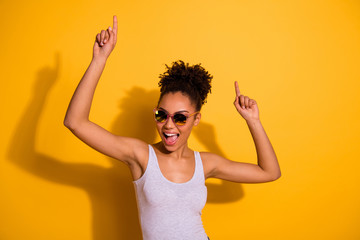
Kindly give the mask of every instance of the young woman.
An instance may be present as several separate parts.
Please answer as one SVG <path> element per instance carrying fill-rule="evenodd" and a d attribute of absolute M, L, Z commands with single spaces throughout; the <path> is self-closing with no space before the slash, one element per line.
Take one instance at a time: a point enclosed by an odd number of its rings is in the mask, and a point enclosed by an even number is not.
<path fill-rule="evenodd" d="M 160 98 L 154 112 L 157 130 L 161 138 L 160 142 L 151 145 L 138 139 L 114 135 L 88 119 L 94 92 L 108 58 L 115 46 L 117 39 L 117 19 L 114 15 L 113 26 L 97 34 L 93 49 L 93 58 L 88 68 L 80 82 L 72 98 L 67 111 L 64 123 L 78 138 L 96 150 L 121 161 L 129 167 L 132 175 L 136 192 L 143 238 L 147 240 L 172 239 L 204 240 L 208 238 L 204 230 L 201 219 L 201 211 L 205 204 L 207 195 L 205 179 L 214 178 L 243 183 L 257 183 L 273 181 L 280 177 L 280 170 L 275 153 L 259 119 L 258 107 L 256 101 L 240 94 L 237 82 L 235 82 L 236 95 L 234 105 L 239 114 L 245 119 L 253 138 L 256 148 L 258 159 L 258 164 L 234 162 L 212 153 L 204 152 L 199 153 L 189 148 L 187 142 L 193 127 L 199 124 L 201 116 L 200 110 L 210 89 L 210 83 L 212 76 L 199 65 L 190 66 L 181 61 L 175 62 L 164 74 L 160 75 Z"/>

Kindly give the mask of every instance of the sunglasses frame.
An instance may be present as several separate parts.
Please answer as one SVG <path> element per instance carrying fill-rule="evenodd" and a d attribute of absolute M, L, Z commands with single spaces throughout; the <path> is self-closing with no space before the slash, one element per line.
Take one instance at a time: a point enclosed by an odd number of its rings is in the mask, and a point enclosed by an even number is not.
<path fill-rule="evenodd" d="M 173 123 L 177 126 L 181 126 L 179 127 L 186 125 L 187 121 L 187 119 L 198 113 L 200 113 L 200 111 L 195 112 L 189 115 L 188 116 L 180 112 L 176 112 L 173 114 L 169 114 L 165 109 L 159 108 L 154 108 L 153 110 L 154 114 L 154 118 L 157 123 L 166 123 L 168 121 L 169 117 L 171 118 Z M 156 112 L 157 111 L 162 111 L 166 113 L 166 120 L 163 122 L 159 122 L 156 118 L 155 116 Z M 174 119 L 174 117 L 176 114 L 180 114 L 186 117 L 186 119 L 185 123 L 181 125 L 182 124 L 177 124 Z"/>

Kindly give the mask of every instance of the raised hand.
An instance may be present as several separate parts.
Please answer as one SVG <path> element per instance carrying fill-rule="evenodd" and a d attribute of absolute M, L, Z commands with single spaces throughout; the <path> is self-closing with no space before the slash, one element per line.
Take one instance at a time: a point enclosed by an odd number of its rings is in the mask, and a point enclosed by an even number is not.
<path fill-rule="evenodd" d="M 255 100 L 251 99 L 247 96 L 241 95 L 238 85 L 237 80 L 235 83 L 236 98 L 234 102 L 234 104 L 237 110 L 243 118 L 247 121 L 259 120 L 259 112 L 257 104 Z"/>
<path fill-rule="evenodd" d="M 113 28 L 109 27 L 107 30 L 103 30 L 99 33 L 97 34 L 93 49 L 93 58 L 103 58 L 107 59 L 114 48 L 116 44 L 117 40 L 117 28 L 118 30 L 117 23 L 117 18 L 115 15 L 113 18 Z"/>

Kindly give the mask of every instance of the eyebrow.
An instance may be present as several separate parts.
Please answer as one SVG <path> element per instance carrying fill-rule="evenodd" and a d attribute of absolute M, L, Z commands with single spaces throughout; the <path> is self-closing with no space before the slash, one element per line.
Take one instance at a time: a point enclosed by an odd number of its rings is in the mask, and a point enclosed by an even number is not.
<path fill-rule="evenodd" d="M 189 111 L 185 110 L 179 110 L 181 111 L 177 111 L 173 114 L 180 113 L 184 112 L 189 113 Z M 158 108 L 161 109 L 167 112 L 169 112 L 167 110 L 161 107 Z"/>

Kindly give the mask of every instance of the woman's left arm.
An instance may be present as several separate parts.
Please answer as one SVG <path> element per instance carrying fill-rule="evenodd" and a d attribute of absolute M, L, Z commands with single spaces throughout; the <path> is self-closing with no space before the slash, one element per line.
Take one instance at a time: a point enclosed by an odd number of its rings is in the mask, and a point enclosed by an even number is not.
<path fill-rule="evenodd" d="M 260 121 L 258 107 L 256 101 L 248 97 L 241 94 L 237 82 L 235 84 L 236 98 L 234 102 L 235 107 L 239 113 L 246 121 L 254 141 L 257 154 L 258 164 L 243 163 L 230 161 L 214 154 L 208 154 L 207 158 L 210 160 L 209 162 L 213 167 L 207 177 L 214 177 L 236 182 L 256 183 L 273 181 L 279 178 L 281 175 L 279 164 L 276 155 L 268 137 Z"/>

